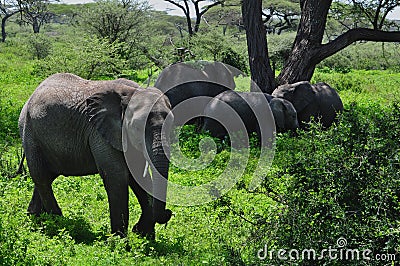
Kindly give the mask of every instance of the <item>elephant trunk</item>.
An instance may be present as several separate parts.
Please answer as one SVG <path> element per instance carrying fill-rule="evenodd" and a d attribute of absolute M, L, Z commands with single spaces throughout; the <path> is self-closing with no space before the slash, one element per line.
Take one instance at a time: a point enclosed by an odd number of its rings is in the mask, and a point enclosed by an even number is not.
<path fill-rule="evenodd" d="M 172 216 L 172 212 L 166 208 L 166 198 L 168 179 L 169 163 L 169 159 L 168 159 L 170 151 L 169 147 L 166 143 L 162 138 L 161 127 L 157 127 L 152 130 L 151 135 L 152 139 L 151 146 L 149 151 L 150 159 L 151 160 L 150 165 L 152 173 L 153 189 L 153 214 L 154 222 L 164 224 L 168 222 Z"/>

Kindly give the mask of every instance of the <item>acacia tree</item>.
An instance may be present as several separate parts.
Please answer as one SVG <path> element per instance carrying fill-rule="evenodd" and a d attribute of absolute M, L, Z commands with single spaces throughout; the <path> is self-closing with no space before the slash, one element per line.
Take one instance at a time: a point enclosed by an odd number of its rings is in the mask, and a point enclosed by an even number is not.
<path fill-rule="evenodd" d="M 2 37 L 1 41 L 4 42 L 5 42 L 6 38 L 6 32 L 5 28 L 7 20 L 12 16 L 18 13 L 19 12 L 19 8 L 17 0 L 2 0 L 4 1 L 0 1 L 0 7 L 1 27 Z"/>
<path fill-rule="evenodd" d="M 149 7 L 146 2 L 140 2 L 137 0 L 99 0 L 94 5 L 89 7 L 80 14 L 80 21 L 83 28 L 90 33 L 95 35 L 100 38 L 108 40 L 110 44 L 116 42 L 127 42 L 132 36 L 136 37 L 139 33 L 141 31 L 145 30 L 143 26 L 146 20 Z"/>
<path fill-rule="evenodd" d="M 292 83 L 303 80 L 310 80 L 314 72 L 316 65 L 326 58 L 338 52 L 353 43 L 361 40 L 383 42 L 396 42 L 400 41 L 400 31 L 385 31 L 374 28 L 351 28 L 333 40 L 327 43 L 322 43 L 329 9 L 332 3 L 332 0 L 321 1 L 317 0 L 300 0 L 301 14 L 300 22 L 295 40 L 289 57 L 286 61 L 278 79 L 278 84 Z M 379 20 L 386 18 L 387 13 L 377 16 Z M 379 1 L 377 8 L 387 1 Z M 397 0 L 398 5 L 400 4 Z"/>
<path fill-rule="evenodd" d="M 34 33 L 39 33 L 40 29 L 45 23 L 49 22 L 53 15 L 48 8 L 50 3 L 54 2 L 58 2 L 60 0 L 18 0 L 19 9 L 21 16 L 21 20 L 30 25 L 32 25 Z"/>
<path fill-rule="evenodd" d="M 361 13 L 372 25 L 374 30 L 381 30 L 387 22 L 386 18 L 388 14 L 392 11 L 398 6 L 400 5 L 400 0 L 377 0 L 369 1 L 351 0 L 349 4 L 353 4 L 353 10 L 357 13 Z"/>
<path fill-rule="evenodd" d="M 299 0 L 267 0 L 263 2 L 263 21 L 266 26 L 267 32 L 280 35 L 284 30 L 296 30 L 300 13 L 300 9 L 298 5 Z"/>
<path fill-rule="evenodd" d="M 182 10 L 186 18 L 187 25 L 187 29 L 190 36 L 191 36 L 199 31 L 201 20 L 204 14 L 213 7 L 219 5 L 223 5 L 225 1 L 226 0 L 163 0 L 170 3 Z M 195 22 L 193 27 L 192 19 L 192 15 L 190 11 L 190 4 L 192 4 L 194 8 L 195 12 Z M 210 2 L 207 6 L 207 4 L 202 7 L 201 6 L 201 5 L 206 3 L 205 2 Z"/>
<path fill-rule="evenodd" d="M 243 0 L 242 5 L 243 22 L 246 32 L 248 50 L 250 70 L 252 79 L 263 92 L 271 93 L 275 87 L 274 74 L 270 65 L 268 54 L 266 35 L 264 24 L 262 20 L 262 0 Z M 254 91 L 254 88 L 250 89 Z"/>
<path fill-rule="evenodd" d="M 118 53 L 122 58 L 131 62 L 135 60 L 135 58 L 143 55 L 157 66 L 162 67 L 166 64 L 153 55 L 150 49 L 152 36 L 154 32 L 149 31 L 150 7 L 147 2 L 138 0 L 98 0 L 95 4 L 89 7 L 80 14 L 79 25 L 89 33 L 95 35 L 97 38 L 106 40 L 109 44 L 119 46 Z"/>

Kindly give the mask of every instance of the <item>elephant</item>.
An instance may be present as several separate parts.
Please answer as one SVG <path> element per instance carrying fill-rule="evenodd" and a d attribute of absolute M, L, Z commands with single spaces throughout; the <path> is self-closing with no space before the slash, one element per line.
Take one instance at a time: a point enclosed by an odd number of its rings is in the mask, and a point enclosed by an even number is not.
<path fill-rule="evenodd" d="M 169 148 L 167 143 L 163 147 L 161 129 L 171 109 L 168 98 L 155 88 L 136 88 L 126 80 L 102 81 L 90 81 L 68 73 L 59 73 L 46 78 L 36 89 L 25 104 L 19 117 L 19 130 L 30 174 L 34 183 L 33 195 L 28 207 L 28 214 L 38 215 L 44 212 L 59 215 L 63 215 L 55 198 L 52 188 L 52 183 L 58 175 L 79 176 L 99 173 L 102 178 L 108 197 L 112 233 L 126 237 L 129 219 L 128 204 L 128 185 L 132 189 L 138 200 L 141 207 L 141 216 L 132 230 L 144 236 L 155 237 L 154 228 L 156 223 L 166 224 L 173 214 L 166 206 L 166 199 L 153 197 L 151 189 L 166 194 L 169 165 Z M 123 143 L 123 128 L 138 139 L 129 152 L 135 167 L 129 167 L 124 155 L 127 143 Z M 140 185 L 138 180 L 149 185 L 150 192 Z M 152 178 L 146 169 L 150 163 Z M 128 127 L 122 127 L 126 120 Z"/>
<path fill-rule="evenodd" d="M 215 97 L 207 106 L 204 111 L 204 115 L 205 117 L 202 129 L 204 131 L 209 131 L 212 136 L 220 138 L 224 137 L 227 133 L 223 126 L 211 117 L 216 117 L 220 119 L 227 118 L 228 114 L 220 111 L 225 109 L 223 108 L 224 103 L 228 104 L 244 123 L 247 133 L 257 132 L 259 138 L 260 136 L 259 119 L 258 121 L 253 111 L 253 110 L 268 103 L 274 118 L 276 129 L 279 131 L 294 130 L 299 127 L 296 111 L 292 104 L 288 101 L 284 99 L 276 98 L 268 94 L 259 92 L 245 92 L 225 91 Z M 269 118 L 264 111 L 261 118 L 268 120 Z M 229 119 L 232 119 L 229 124 L 235 123 L 233 116 L 229 116 Z M 267 120 L 267 125 L 273 124 L 272 117 L 269 124 Z M 233 129 L 238 128 L 237 126 L 233 126 Z"/>
<path fill-rule="evenodd" d="M 137 83 L 128 79 L 123 78 L 119 78 L 115 80 L 113 80 L 109 81 L 116 84 L 120 84 L 135 88 L 140 88 L 140 85 Z"/>
<path fill-rule="evenodd" d="M 322 82 L 312 85 L 307 81 L 302 81 L 292 84 L 288 84 L 280 86 L 273 91 L 272 96 L 285 99 L 291 102 L 295 108 L 297 112 L 298 119 L 300 123 L 300 127 L 305 128 L 307 123 L 314 117 L 319 120 L 324 128 L 330 127 L 335 120 L 338 112 L 343 112 L 343 104 L 337 92 L 327 84 Z"/>
<path fill-rule="evenodd" d="M 173 108 L 182 103 L 178 109 L 174 110 L 175 119 L 174 121 L 176 125 L 181 125 L 186 123 L 188 119 L 198 116 L 202 113 L 205 107 L 212 98 L 224 91 L 235 89 L 235 84 L 234 77 L 242 74 L 239 70 L 219 62 L 197 61 L 193 63 L 181 63 L 172 65 L 162 71 L 156 81 L 154 86 L 162 91 L 168 97 Z M 189 121 L 189 125 L 195 122 L 199 123 L 199 119 L 194 119 Z M 188 101 L 184 103 L 187 99 Z"/>

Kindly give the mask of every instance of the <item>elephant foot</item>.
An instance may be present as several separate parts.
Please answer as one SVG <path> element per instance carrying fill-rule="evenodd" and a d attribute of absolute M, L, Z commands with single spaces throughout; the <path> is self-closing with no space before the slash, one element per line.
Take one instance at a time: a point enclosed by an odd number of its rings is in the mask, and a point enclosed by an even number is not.
<path fill-rule="evenodd" d="M 159 223 L 160 224 L 164 224 L 169 223 L 167 222 L 171 219 L 172 215 L 172 211 L 168 209 L 164 209 L 166 210 L 162 213 L 158 213 L 155 217 L 155 222 Z"/>
<path fill-rule="evenodd" d="M 132 232 L 136 233 L 142 237 L 152 240 L 155 240 L 155 233 L 154 226 L 155 225 L 151 226 L 140 221 L 134 225 L 132 231 Z"/>
<path fill-rule="evenodd" d="M 42 214 L 47 213 L 49 214 L 62 216 L 62 214 L 61 210 L 54 211 L 50 211 L 50 212 L 45 210 L 45 208 L 41 205 L 32 205 L 30 204 L 27 210 L 27 214 L 29 215 L 40 216 Z"/>
<path fill-rule="evenodd" d="M 44 207 L 41 202 L 31 202 L 28 207 L 27 212 L 28 215 L 32 215 L 39 216 L 44 213 L 46 212 L 44 208 Z"/>

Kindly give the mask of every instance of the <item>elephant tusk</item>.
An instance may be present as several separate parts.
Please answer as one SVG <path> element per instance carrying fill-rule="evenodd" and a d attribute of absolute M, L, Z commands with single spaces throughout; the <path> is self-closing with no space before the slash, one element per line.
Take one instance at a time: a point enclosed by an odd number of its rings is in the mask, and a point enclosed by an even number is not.
<path fill-rule="evenodd" d="M 143 176 L 141 177 L 145 178 L 146 177 L 148 173 L 148 169 L 149 165 L 148 161 L 146 160 L 145 168 L 144 169 Z"/>

